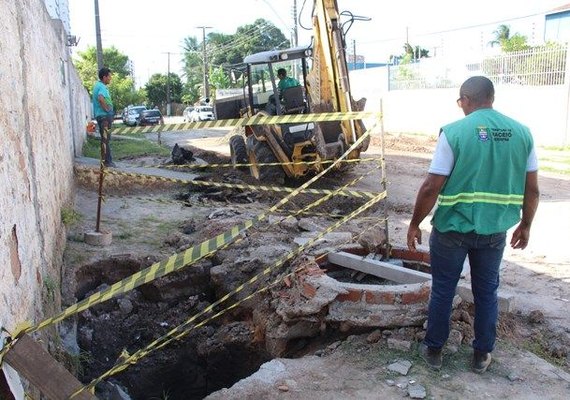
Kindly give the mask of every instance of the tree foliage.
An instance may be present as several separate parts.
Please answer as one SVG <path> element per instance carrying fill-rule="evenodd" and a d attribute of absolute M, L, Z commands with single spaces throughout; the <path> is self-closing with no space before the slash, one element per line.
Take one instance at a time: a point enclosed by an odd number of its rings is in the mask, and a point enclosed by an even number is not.
<path fill-rule="evenodd" d="M 206 52 L 207 62 L 210 67 L 209 82 L 212 86 L 219 88 L 231 87 L 230 70 L 229 66 L 243 62 L 245 56 L 262 51 L 289 47 L 289 42 L 283 33 L 270 22 L 264 19 L 256 19 L 253 24 L 248 24 L 238 27 L 235 34 L 209 33 L 206 38 Z M 184 41 L 183 48 L 184 54 L 183 59 L 184 65 L 183 69 L 186 80 L 184 91 L 184 100 L 191 103 L 199 100 L 199 94 L 203 92 L 204 56 L 204 44 L 195 37 L 186 37 Z"/>
<path fill-rule="evenodd" d="M 174 103 L 180 103 L 182 100 L 182 92 L 183 86 L 180 77 L 174 73 L 169 73 L 170 80 L 169 82 L 166 74 L 155 73 L 151 76 L 145 87 L 149 106 L 160 106 L 161 108 L 166 105 L 167 99 L 167 86 L 170 85 L 170 101 Z"/>
<path fill-rule="evenodd" d="M 511 36 L 510 27 L 503 24 L 498 26 L 496 30 L 492 32 L 496 38 L 488 43 L 493 47 L 496 45 L 500 45 L 502 52 L 511 52 L 524 50 L 531 48 L 527 43 L 527 37 L 517 33 Z"/>
<path fill-rule="evenodd" d="M 74 64 L 83 83 L 87 90 L 91 90 L 94 84 L 98 79 L 97 73 L 98 74 L 96 50 L 95 46 L 90 46 L 83 52 L 78 52 L 78 58 L 73 60 Z M 113 78 L 124 78 L 130 75 L 130 71 L 127 69 L 128 57 L 120 52 L 114 47 L 113 47 L 103 49 L 103 59 L 104 65 L 112 70 L 113 74 Z"/>
<path fill-rule="evenodd" d="M 109 88 L 115 109 L 115 113 L 130 104 L 140 104 L 144 99 L 144 92 L 135 90 L 134 80 L 127 67 L 129 58 L 114 47 L 103 48 L 103 61 L 105 66 L 111 69 L 112 73 L 112 79 Z M 73 59 L 74 64 L 85 88 L 90 94 L 95 83 L 98 79 L 98 73 L 96 51 L 95 46 L 90 46 L 83 52 L 78 52 L 78 57 Z"/>
<path fill-rule="evenodd" d="M 390 63 L 395 64 L 409 64 L 418 60 L 422 58 L 429 58 L 429 50 L 426 49 L 419 46 L 413 46 L 409 43 L 404 43 L 403 47 L 404 53 L 400 55 L 390 55 Z"/>

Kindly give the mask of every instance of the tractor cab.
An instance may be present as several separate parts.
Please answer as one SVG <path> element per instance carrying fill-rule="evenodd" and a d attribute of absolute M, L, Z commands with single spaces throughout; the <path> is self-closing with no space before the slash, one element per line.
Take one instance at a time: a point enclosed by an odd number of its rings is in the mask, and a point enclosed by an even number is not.
<path fill-rule="evenodd" d="M 251 116 L 263 111 L 271 115 L 277 115 L 307 113 L 311 110 L 307 101 L 306 92 L 306 79 L 309 67 L 309 60 L 312 54 L 311 48 L 301 47 L 287 49 L 266 51 L 250 55 L 245 58 L 243 63 L 245 80 L 244 85 L 244 92 L 247 104 L 247 114 Z M 291 83 L 296 81 L 295 85 L 289 85 L 280 89 L 280 80 L 277 73 L 283 69 Z"/>

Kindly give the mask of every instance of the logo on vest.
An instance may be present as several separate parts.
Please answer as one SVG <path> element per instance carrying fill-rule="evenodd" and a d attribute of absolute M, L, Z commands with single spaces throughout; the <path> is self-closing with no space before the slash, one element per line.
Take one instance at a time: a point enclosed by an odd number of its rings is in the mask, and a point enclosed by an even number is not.
<path fill-rule="evenodd" d="M 485 142 L 489 140 L 489 135 L 488 128 L 481 126 L 482 127 L 478 127 L 477 130 L 478 137 L 480 141 Z"/>

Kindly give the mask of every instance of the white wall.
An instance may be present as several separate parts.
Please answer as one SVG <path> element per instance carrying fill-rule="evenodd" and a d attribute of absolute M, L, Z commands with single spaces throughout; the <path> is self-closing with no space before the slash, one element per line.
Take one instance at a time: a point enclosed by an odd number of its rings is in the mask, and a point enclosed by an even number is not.
<path fill-rule="evenodd" d="M 437 135 L 441 126 L 464 116 L 456 103 L 460 88 L 448 89 L 388 90 L 388 75 L 385 67 L 362 70 L 352 71 L 350 76 L 353 95 L 355 99 L 367 97 L 366 111 L 378 111 L 382 99 L 384 128 L 387 133 L 413 133 Z M 537 146 L 557 146 L 570 145 L 570 138 L 567 129 L 569 98 L 569 90 L 567 85 L 547 86 L 496 85 L 494 108 L 528 126 L 531 130 Z"/>
<path fill-rule="evenodd" d="M 36 322 L 43 317 L 42 294 L 48 284 L 59 284 L 65 238 L 65 232 L 61 219 L 61 208 L 71 203 L 73 195 L 73 162 L 75 154 L 80 154 L 85 134 L 85 121 L 90 112 L 89 99 L 74 70 L 66 43 L 66 34 L 60 21 L 51 19 L 42 0 L 2 0 L 0 44 L 2 55 L 0 62 L 0 130 L 2 137 L 0 159 L 0 326 L 12 332 L 17 324 L 26 320 Z"/>

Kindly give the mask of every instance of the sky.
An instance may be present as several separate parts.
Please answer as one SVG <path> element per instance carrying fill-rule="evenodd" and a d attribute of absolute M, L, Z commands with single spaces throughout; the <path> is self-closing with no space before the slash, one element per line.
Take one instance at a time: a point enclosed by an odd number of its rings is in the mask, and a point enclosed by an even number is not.
<path fill-rule="evenodd" d="M 509 25 L 512 34 L 519 33 L 527 36 L 529 44 L 538 44 L 542 42 L 544 27 L 544 13 L 562 5 L 568 4 L 570 0 L 480 0 L 474 1 L 440 0 L 338 0 L 339 11 L 348 11 L 357 16 L 370 17 L 371 21 L 356 21 L 346 35 L 348 52 L 363 55 L 368 63 L 386 62 L 391 54 L 401 54 L 403 44 L 407 41 L 430 51 L 430 56 L 441 56 L 458 51 L 473 53 L 482 50 L 494 38 L 493 31 L 501 24 Z M 153 73 L 167 73 L 170 59 L 170 72 L 181 74 L 181 56 L 184 37 L 196 37 L 201 43 L 204 26 L 207 32 L 233 34 L 239 26 L 252 23 L 259 18 L 269 20 L 289 38 L 293 27 L 293 3 L 297 4 L 300 25 L 311 28 L 310 12 L 313 0 L 211 0 L 207 1 L 175 0 L 99 0 L 99 15 L 103 48 L 114 46 L 134 62 L 136 87 L 143 86 Z M 94 0 L 69 0 L 71 33 L 79 37 L 79 45 L 73 49 L 74 54 L 96 44 Z M 311 31 L 299 26 L 299 45 L 310 44 Z"/>

